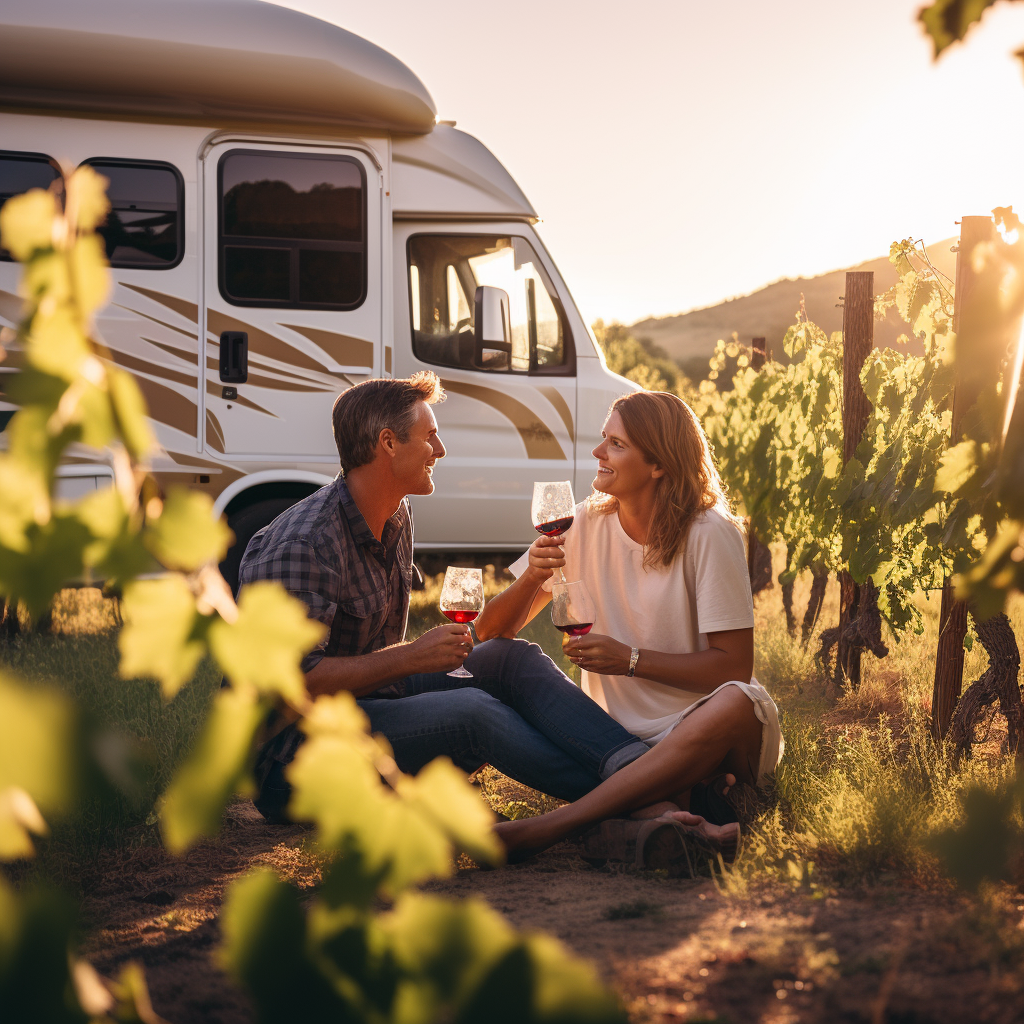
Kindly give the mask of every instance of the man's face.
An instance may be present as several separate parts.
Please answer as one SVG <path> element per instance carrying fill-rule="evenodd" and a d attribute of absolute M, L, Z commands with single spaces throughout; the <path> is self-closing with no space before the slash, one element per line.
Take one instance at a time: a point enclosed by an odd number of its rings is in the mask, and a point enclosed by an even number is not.
<path fill-rule="evenodd" d="M 425 402 L 419 401 L 415 406 L 413 423 L 405 443 L 396 442 L 396 451 L 392 463 L 392 473 L 401 484 L 406 494 L 424 495 L 433 493 L 432 468 L 437 459 L 444 457 L 445 449 L 438 436 L 436 420 L 431 408 Z"/>

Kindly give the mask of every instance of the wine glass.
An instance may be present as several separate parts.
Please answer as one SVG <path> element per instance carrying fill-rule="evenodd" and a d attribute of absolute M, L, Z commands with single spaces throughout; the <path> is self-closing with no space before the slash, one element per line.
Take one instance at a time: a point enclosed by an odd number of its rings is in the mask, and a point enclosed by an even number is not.
<path fill-rule="evenodd" d="M 547 536 L 551 536 L 562 533 L 571 527 L 575 516 L 575 501 L 570 480 L 555 482 L 535 482 L 531 512 L 532 523 L 537 531 Z M 560 566 L 559 571 L 562 584 L 566 583 L 564 572 Z"/>
<path fill-rule="evenodd" d="M 468 568 L 449 566 L 446 570 L 439 603 L 441 612 L 453 622 L 464 624 L 472 622 L 484 608 L 482 570 L 477 568 Z M 472 673 L 462 666 L 448 673 L 449 677 L 472 678 Z"/>
<path fill-rule="evenodd" d="M 582 581 L 567 583 L 555 583 L 552 587 L 552 607 L 551 614 L 552 622 L 564 635 L 562 641 L 563 648 L 570 638 L 585 635 L 592 629 L 595 616 L 594 604 L 585 585 Z"/>

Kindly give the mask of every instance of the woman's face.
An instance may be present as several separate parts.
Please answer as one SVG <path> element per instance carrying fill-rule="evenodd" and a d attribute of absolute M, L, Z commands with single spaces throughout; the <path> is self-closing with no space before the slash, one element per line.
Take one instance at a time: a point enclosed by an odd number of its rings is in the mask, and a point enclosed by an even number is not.
<path fill-rule="evenodd" d="M 599 464 L 597 474 L 593 482 L 595 489 L 619 498 L 635 496 L 648 487 L 652 490 L 663 473 L 661 469 L 645 461 L 644 457 L 628 438 L 618 410 L 611 410 L 602 430 L 603 441 L 594 449 L 593 454 Z"/>

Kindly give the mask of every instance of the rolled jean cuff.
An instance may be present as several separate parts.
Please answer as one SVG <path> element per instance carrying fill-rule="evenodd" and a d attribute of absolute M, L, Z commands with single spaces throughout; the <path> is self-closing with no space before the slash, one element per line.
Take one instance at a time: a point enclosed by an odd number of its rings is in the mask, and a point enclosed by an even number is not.
<path fill-rule="evenodd" d="M 603 782 L 616 772 L 649 751 L 648 745 L 641 740 L 635 739 L 625 744 L 607 756 L 600 769 L 599 774 Z"/>

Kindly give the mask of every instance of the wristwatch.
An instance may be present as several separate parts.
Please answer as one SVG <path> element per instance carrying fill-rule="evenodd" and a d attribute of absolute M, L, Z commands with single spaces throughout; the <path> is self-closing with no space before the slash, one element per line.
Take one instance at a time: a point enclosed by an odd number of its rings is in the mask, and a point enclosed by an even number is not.
<path fill-rule="evenodd" d="M 631 651 L 628 670 L 626 674 L 629 677 L 633 677 L 635 673 L 640 651 L 638 647 L 633 647 Z"/>

